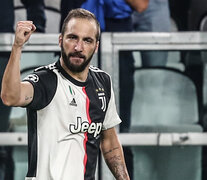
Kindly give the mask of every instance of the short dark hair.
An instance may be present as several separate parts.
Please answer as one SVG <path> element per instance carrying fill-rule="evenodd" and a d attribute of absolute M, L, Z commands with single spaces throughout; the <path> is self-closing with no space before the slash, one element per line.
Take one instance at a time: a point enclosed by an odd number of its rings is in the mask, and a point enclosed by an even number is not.
<path fill-rule="evenodd" d="M 78 9 L 74 9 L 69 12 L 67 16 L 64 20 L 61 31 L 62 36 L 63 36 L 66 30 L 66 27 L 69 21 L 73 18 L 79 18 L 91 20 L 94 20 L 96 24 L 97 30 L 96 36 L 96 40 L 99 41 L 100 37 L 100 25 L 95 15 L 89 11 L 81 8 L 76 8 Z"/>

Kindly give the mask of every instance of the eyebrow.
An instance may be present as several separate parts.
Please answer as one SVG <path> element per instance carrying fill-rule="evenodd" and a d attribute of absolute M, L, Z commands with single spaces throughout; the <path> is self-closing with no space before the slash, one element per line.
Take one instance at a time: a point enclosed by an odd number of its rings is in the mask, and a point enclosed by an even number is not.
<path fill-rule="evenodd" d="M 77 37 L 79 36 L 73 33 L 69 33 L 69 34 L 64 35 L 67 37 L 73 36 Z"/>
<path fill-rule="evenodd" d="M 75 36 L 73 37 L 80 37 L 78 35 L 73 33 L 69 33 L 69 34 L 64 35 L 67 37 Z M 96 38 L 93 38 L 89 36 L 83 37 L 84 41 L 86 39 L 91 39 L 92 41 L 96 41 Z"/>

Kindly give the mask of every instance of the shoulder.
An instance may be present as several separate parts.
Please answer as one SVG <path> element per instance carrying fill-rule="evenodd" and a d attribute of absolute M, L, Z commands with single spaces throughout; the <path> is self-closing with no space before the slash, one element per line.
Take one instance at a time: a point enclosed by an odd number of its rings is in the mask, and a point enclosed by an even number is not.
<path fill-rule="evenodd" d="M 36 72 L 43 70 L 54 71 L 52 70 L 57 69 L 56 63 L 54 63 L 44 66 L 39 67 L 34 70 Z"/>
<path fill-rule="evenodd" d="M 109 80 L 110 82 L 111 77 L 108 73 L 102 70 L 97 67 L 93 66 L 90 66 L 89 69 L 91 74 L 94 76 L 102 78 L 106 80 Z"/>
<path fill-rule="evenodd" d="M 98 85 L 99 87 L 103 87 L 108 93 L 109 97 L 111 93 L 112 84 L 111 80 L 111 76 L 109 74 L 102 70 L 96 67 L 92 66 L 90 66 L 89 71 L 90 69 L 90 74 L 92 77 L 94 84 Z"/>
<path fill-rule="evenodd" d="M 49 65 L 40 67 L 34 70 L 33 73 L 30 74 L 26 76 L 23 80 L 23 81 L 27 81 L 31 83 L 33 86 L 36 92 L 38 91 L 46 93 L 49 92 L 49 93 L 52 92 L 54 93 L 56 91 L 57 85 L 58 82 L 56 73 L 54 71 L 56 68 L 55 64 L 51 64 Z"/>
<path fill-rule="evenodd" d="M 27 106 L 28 107 L 34 109 L 41 109 L 48 105 L 52 100 L 56 92 L 57 86 L 57 76 L 53 69 L 56 69 L 56 67 L 51 64 L 52 65 L 45 66 L 35 69 L 33 73 L 28 75 L 23 81 L 27 81 L 31 83 L 33 85 L 34 89 L 34 97 L 32 103 Z"/>
<path fill-rule="evenodd" d="M 24 78 L 24 81 L 28 81 L 32 83 L 32 84 L 34 83 L 38 83 L 40 80 L 44 82 L 44 81 L 48 82 L 48 80 L 53 79 L 55 78 L 56 80 L 56 74 L 52 71 L 55 69 L 56 69 L 55 63 L 45 66 L 42 66 L 37 68 L 33 71 L 34 72 L 28 75 Z"/>

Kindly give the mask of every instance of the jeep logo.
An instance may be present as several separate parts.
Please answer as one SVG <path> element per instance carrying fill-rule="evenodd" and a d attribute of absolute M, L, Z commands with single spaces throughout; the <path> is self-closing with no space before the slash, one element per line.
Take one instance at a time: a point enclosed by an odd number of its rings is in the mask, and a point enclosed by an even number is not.
<path fill-rule="evenodd" d="M 81 132 L 86 133 L 84 132 L 88 132 L 90 134 L 94 134 L 94 138 L 95 137 L 100 134 L 100 133 L 102 129 L 102 123 L 96 123 L 92 122 L 90 125 L 89 122 L 82 122 L 82 118 L 81 117 L 77 117 L 77 123 L 76 125 L 72 124 L 69 125 L 69 129 L 71 133 L 75 134 Z"/>

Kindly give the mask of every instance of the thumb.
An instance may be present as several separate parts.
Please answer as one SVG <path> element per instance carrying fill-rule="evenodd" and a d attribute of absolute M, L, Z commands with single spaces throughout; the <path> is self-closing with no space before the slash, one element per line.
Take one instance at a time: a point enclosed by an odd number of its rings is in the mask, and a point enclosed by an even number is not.
<path fill-rule="evenodd" d="M 36 29 L 36 27 L 33 23 L 32 26 L 32 30 L 30 31 L 34 32 Z"/>
<path fill-rule="evenodd" d="M 26 39 L 26 41 L 30 38 L 31 34 L 36 30 L 36 26 L 33 24 L 31 24 L 32 26 L 30 31 L 25 31 L 24 35 Z"/>

